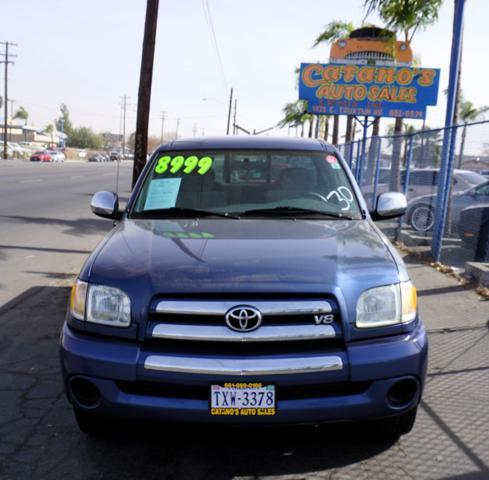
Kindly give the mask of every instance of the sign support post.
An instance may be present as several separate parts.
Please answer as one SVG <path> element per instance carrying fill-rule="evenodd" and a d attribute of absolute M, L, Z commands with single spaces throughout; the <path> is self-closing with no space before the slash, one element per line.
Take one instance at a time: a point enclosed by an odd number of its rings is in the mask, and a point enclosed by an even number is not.
<path fill-rule="evenodd" d="M 452 135 L 450 127 L 452 123 L 455 109 L 456 95 L 458 79 L 458 72 L 460 64 L 463 24 L 463 20 L 465 0 L 455 0 L 455 6 L 452 41 L 450 64 L 449 80 L 444 135 L 441 158 L 441 162 L 435 212 L 435 222 L 433 231 L 431 257 L 436 261 L 440 261 L 442 242 L 447 214 L 446 210 L 452 177 L 452 173 L 453 155 L 450 155 L 450 146 Z"/>

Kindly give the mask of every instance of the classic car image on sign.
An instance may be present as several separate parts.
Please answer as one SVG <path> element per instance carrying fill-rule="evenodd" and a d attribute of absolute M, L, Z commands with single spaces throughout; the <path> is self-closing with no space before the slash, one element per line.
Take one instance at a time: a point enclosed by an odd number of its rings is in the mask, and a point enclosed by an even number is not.
<path fill-rule="evenodd" d="M 91 201 L 94 214 L 115 220 L 114 228 L 88 258 L 73 288 L 60 345 L 63 380 L 81 430 L 93 434 L 103 432 L 109 418 L 140 418 L 249 425 L 266 424 L 322 423 L 336 421 L 376 421 L 375 431 L 395 438 L 412 430 L 424 386 L 427 363 L 427 337 L 417 312 L 416 293 L 401 258 L 373 221 L 401 216 L 406 210 L 406 199 L 401 193 L 382 193 L 370 213 L 346 163 L 334 147 L 319 140 L 249 136 L 177 140 L 159 147 L 148 162 L 124 210 L 119 210 L 117 194 L 99 191 Z"/>

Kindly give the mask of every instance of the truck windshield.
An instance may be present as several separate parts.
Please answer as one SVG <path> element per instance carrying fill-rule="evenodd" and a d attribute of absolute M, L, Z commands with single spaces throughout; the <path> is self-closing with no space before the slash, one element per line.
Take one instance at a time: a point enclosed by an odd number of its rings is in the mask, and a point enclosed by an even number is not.
<path fill-rule="evenodd" d="M 174 151 L 161 153 L 155 158 L 132 210 L 131 217 L 172 216 L 182 215 L 186 211 L 198 214 L 197 209 L 209 215 L 213 212 L 220 215 L 239 216 L 245 214 L 259 216 L 278 216 L 293 212 L 296 217 L 325 213 L 333 214 L 328 218 L 362 218 L 354 191 L 342 165 L 335 154 L 329 152 L 309 151 L 252 151 L 244 150 L 208 151 Z"/>

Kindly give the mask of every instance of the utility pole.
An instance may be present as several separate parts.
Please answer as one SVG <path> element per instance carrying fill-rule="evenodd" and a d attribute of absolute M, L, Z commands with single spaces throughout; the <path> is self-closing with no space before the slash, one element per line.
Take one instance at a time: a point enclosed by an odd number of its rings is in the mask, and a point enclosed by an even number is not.
<path fill-rule="evenodd" d="M 233 135 L 236 135 L 237 133 L 236 125 L 237 115 L 237 97 L 234 102 L 234 108 L 233 125 Z"/>
<path fill-rule="evenodd" d="M 124 158 L 125 154 L 126 129 L 126 120 L 127 102 L 128 98 L 126 94 L 125 94 L 121 97 L 122 118 L 122 158 Z"/>
<path fill-rule="evenodd" d="M 229 103 L 228 112 L 227 125 L 226 134 L 229 135 L 230 125 L 231 114 L 232 106 L 233 93 L 233 89 L 231 86 L 230 92 Z"/>
<path fill-rule="evenodd" d="M 157 28 L 159 0 L 147 0 L 145 24 L 143 42 L 139 89 L 138 94 L 138 102 L 136 132 L 135 136 L 134 159 L 132 186 L 134 186 L 146 164 L 147 156 L 147 144 L 151 94 L 156 34 Z"/>
<path fill-rule="evenodd" d="M 10 104 L 10 115 L 11 121 L 13 118 L 13 107 L 15 100 L 13 99 L 9 99 L 7 100 Z M 12 141 L 12 129 L 10 128 L 9 136 L 9 140 Z"/>
<path fill-rule="evenodd" d="M 166 117 L 166 113 L 167 112 L 163 111 L 161 113 L 161 135 L 160 142 L 163 143 L 164 141 L 164 124 Z"/>
<path fill-rule="evenodd" d="M 176 122 L 175 139 L 179 138 L 178 137 L 179 126 L 180 122 L 180 118 L 178 118 L 177 117 Z"/>
<path fill-rule="evenodd" d="M 7 124 L 8 110 L 8 65 L 15 63 L 9 59 L 18 56 L 9 53 L 9 46 L 17 46 L 17 44 L 12 42 L 6 42 L 0 42 L 0 44 L 5 46 L 5 52 L 0 54 L 3 58 L 0 63 L 4 63 L 4 134 L 3 157 L 6 161 L 7 157 L 7 134 L 8 128 Z"/>

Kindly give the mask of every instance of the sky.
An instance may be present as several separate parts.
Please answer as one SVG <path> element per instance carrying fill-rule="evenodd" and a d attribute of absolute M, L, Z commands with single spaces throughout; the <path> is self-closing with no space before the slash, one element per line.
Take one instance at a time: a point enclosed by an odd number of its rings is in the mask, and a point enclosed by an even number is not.
<path fill-rule="evenodd" d="M 301 62 L 328 62 L 329 46 L 312 47 L 313 40 L 331 20 L 345 20 L 360 26 L 365 17 L 362 0 L 208 0 L 218 47 L 214 47 L 202 0 L 160 0 L 149 128 L 151 135 L 159 136 L 161 131 L 161 112 L 166 111 L 165 132 L 174 132 L 179 118 L 179 136 L 224 134 L 226 129 L 229 89 L 233 86 L 237 103 L 237 123 L 249 130 L 260 130 L 275 126 L 281 118 L 283 105 L 297 99 L 294 70 Z M 30 114 L 29 123 L 42 128 L 59 116 L 59 104 L 64 103 L 68 106 L 74 126 L 88 126 L 99 132 L 106 131 L 119 132 L 121 127 L 120 96 L 128 94 L 127 133 L 134 131 L 146 0 L 24 0 L 15 2 L 2 2 L 0 40 L 19 43 L 12 51 L 18 56 L 9 71 L 9 98 L 15 99 L 14 110 L 23 105 Z M 487 59 L 487 23 L 489 4 L 488 0 L 466 0 L 462 86 L 466 98 L 478 105 L 489 105 L 489 91 L 485 76 L 488 72 Z M 438 106 L 428 108 L 427 124 L 436 128 L 444 123 L 446 97 L 441 93 L 447 85 L 454 0 L 444 0 L 438 22 L 424 31 L 416 33 L 411 48 L 424 67 L 441 68 L 440 92 Z M 371 16 L 366 20 L 381 25 L 378 18 Z M 383 126 L 392 123 L 392 119 L 385 119 Z M 287 129 L 274 133 L 287 134 Z"/>

